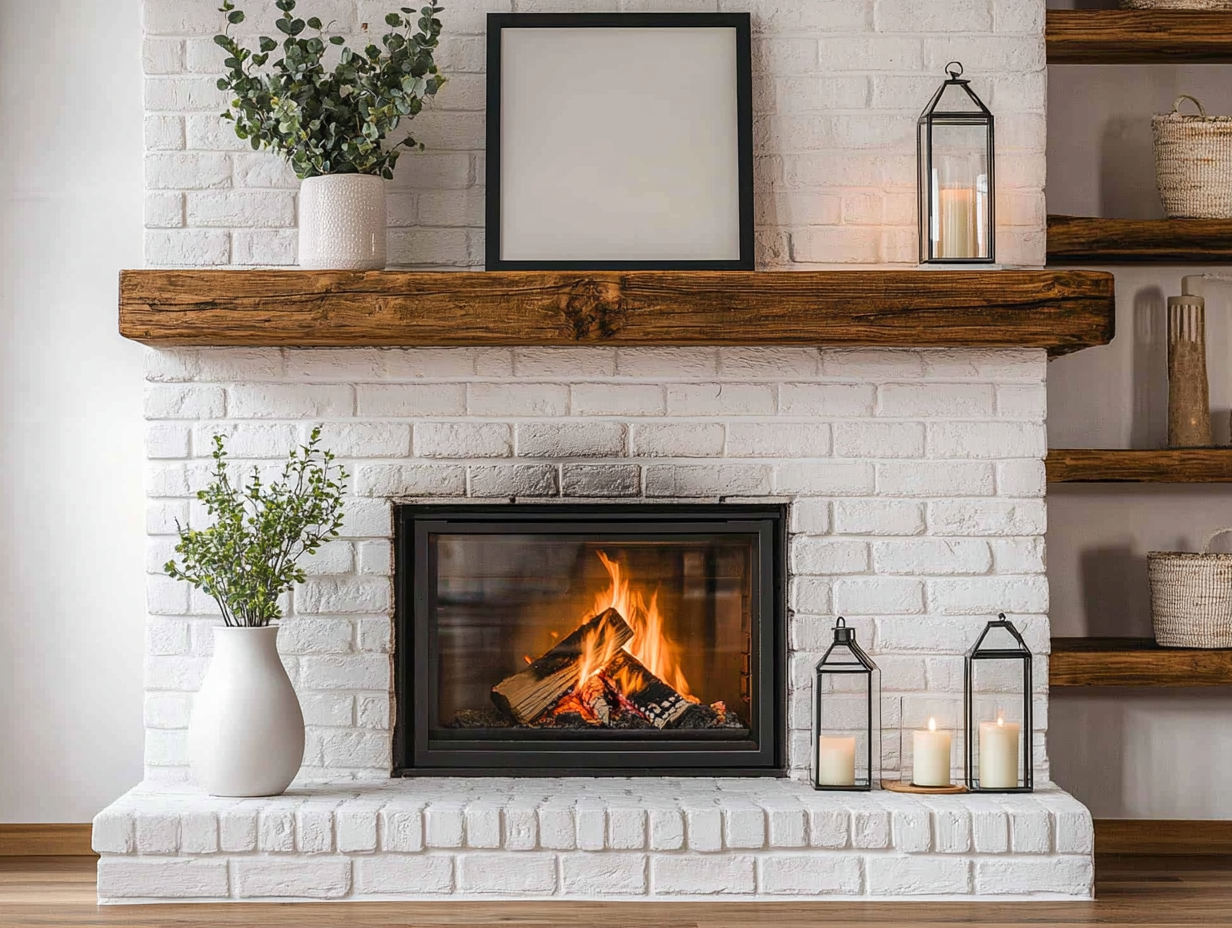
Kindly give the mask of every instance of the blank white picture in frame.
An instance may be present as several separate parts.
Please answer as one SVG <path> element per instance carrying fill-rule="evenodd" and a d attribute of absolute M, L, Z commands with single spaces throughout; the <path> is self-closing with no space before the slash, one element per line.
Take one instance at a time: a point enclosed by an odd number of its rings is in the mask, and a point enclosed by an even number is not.
<path fill-rule="evenodd" d="M 747 14 L 511 14 L 489 18 L 489 85 L 488 268 L 702 267 L 752 269 L 751 172 Z"/>

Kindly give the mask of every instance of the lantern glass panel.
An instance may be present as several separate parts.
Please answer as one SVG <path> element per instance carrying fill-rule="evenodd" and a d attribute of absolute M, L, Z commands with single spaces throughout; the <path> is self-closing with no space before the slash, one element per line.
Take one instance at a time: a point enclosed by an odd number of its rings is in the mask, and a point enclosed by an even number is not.
<path fill-rule="evenodd" d="M 955 120 L 942 117 L 931 123 L 932 148 L 931 171 L 927 180 L 932 206 L 928 231 L 933 257 L 942 260 L 991 258 L 989 192 L 989 156 L 986 125 L 965 120 Z"/>
<path fill-rule="evenodd" d="M 835 629 L 835 641 L 815 669 L 812 753 L 812 784 L 818 789 L 869 790 L 877 780 L 880 757 L 880 671 L 855 640 L 854 630 L 841 625 Z"/>
<path fill-rule="evenodd" d="M 1032 790 L 1031 738 L 1032 726 L 1031 699 L 1031 655 L 1013 625 L 1003 618 L 989 624 L 967 660 L 966 713 L 968 788 L 981 791 L 1024 792 Z"/>

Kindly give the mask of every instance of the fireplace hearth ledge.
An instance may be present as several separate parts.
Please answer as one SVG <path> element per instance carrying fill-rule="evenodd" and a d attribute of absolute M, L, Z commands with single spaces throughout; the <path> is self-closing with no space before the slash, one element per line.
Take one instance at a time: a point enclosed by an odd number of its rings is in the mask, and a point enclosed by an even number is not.
<path fill-rule="evenodd" d="M 175 901 L 500 899 L 655 900 L 946 899 L 1090 899 L 1093 892 L 1093 828 L 1087 808 L 1051 783 L 1028 795 L 916 796 L 885 792 L 857 793 L 816 792 L 797 779 L 663 778 L 427 778 L 299 783 L 281 797 L 254 799 L 209 798 L 189 786 L 145 783 L 127 793 L 94 818 L 93 847 L 98 854 L 99 903 L 124 904 Z"/>

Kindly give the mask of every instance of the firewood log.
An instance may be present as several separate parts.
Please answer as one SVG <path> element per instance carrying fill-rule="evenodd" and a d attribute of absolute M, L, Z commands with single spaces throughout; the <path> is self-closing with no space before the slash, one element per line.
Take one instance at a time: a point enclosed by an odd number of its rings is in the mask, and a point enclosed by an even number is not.
<path fill-rule="evenodd" d="M 521 724 L 530 724 L 565 695 L 572 686 L 579 682 L 580 666 L 587 642 L 599 642 L 610 652 L 620 653 L 620 647 L 634 636 L 633 631 L 616 609 L 608 609 L 584 623 L 523 670 L 506 678 L 492 688 L 491 698 L 497 707 Z"/>
<path fill-rule="evenodd" d="M 621 649 L 606 666 L 602 674 L 618 692 L 657 728 L 662 729 L 672 724 L 694 705 L 676 690 L 654 674 L 632 655 Z"/>
<path fill-rule="evenodd" d="M 576 692 L 582 703 L 586 706 L 589 716 L 600 725 L 606 726 L 610 722 L 611 706 L 608 700 L 606 687 L 600 673 L 590 678 L 581 685 Z"/>

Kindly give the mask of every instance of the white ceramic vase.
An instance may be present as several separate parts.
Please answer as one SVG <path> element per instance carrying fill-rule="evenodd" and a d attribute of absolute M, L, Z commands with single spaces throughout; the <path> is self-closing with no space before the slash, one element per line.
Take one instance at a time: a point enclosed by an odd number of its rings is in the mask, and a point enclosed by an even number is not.
<path fill-rule="evenodd" d="M 386 266 L 386 199 L 384 179 L 376 175 L 340 174 L 306 178 L 301 184 L 299 199 L 299 266 L 308 269 L 379 270 Z"/>
<path fill-rule="evenodd" d="M 199 785 L 210 795 L 233 797 L 273 796 L 282 793 L 298 773 L 303 758 L 305 739 L 302 709 L 276 648 L 278 627 L 238 628 L 219 626 L 214 629 L 214 655 L 194 703 L 188 738 L 191 767 Z"/>

